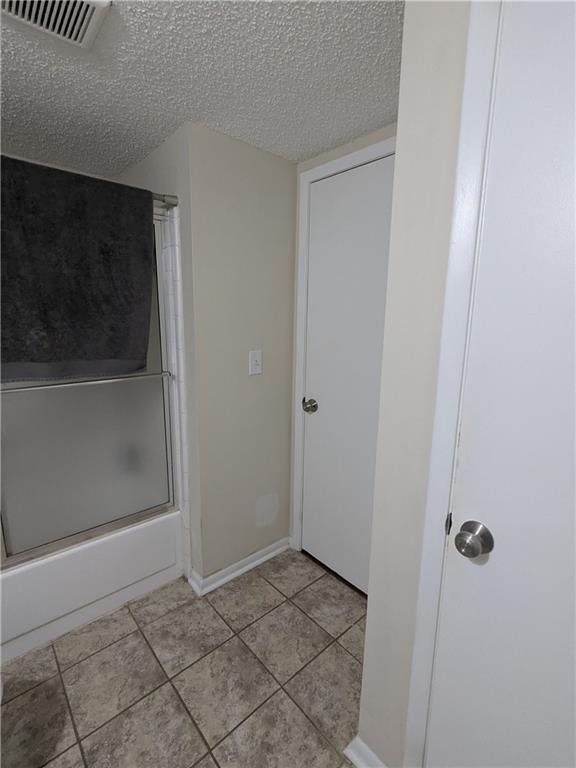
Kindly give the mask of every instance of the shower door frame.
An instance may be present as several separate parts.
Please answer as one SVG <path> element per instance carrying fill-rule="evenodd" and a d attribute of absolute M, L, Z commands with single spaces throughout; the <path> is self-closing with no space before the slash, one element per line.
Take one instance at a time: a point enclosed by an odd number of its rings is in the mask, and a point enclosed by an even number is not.
<path fill-rule="evenodd" d="M 23 564 L 38 560 L 99 537 L 134 526 L 154 518 L 179 510 L 184 514 L 181 504 L 182 472 L 181 449 L 183 436 L 180 415 L 184 394 L 178 350 L 181 346 L 179 340 L 182 330 L 178 321 L 182 314 L 177 309 L 178 293 L 170 283 L 178 282 L 180 264 L 173 263 L 178 250 L 170 247 L 170 242 L 177 242 L 177 198 L 169 195 L 154 195 L 154 216 L 155 258 L 161 361 L 161 371 L 157 374 L 135 374 L 107 379 L 73 382 L 78 385 L 103 384 L 108 381 L 119 381 L 135 378 L 158 376 L 163 380 L 162 390 L 167 458 L 168 488 L 168 501 L 163 504 L 145 509 L 15 554 L 9 554 L 6 547 L 3 520 L 0 514 L 0 540 L 1 546 L 0 571 L 4 572 Z M 2 451 L 1 477 L 4 476 L 4 452 Z"/>

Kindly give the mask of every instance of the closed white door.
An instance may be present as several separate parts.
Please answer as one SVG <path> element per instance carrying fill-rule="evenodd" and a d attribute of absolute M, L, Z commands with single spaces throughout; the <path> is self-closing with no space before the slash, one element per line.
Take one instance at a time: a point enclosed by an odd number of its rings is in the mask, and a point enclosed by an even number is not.
<path fill-rule="evenodd" d="M 488 154 L 476 284 L 463 392 L 460 438 L 453 493 L 453 522 L 447 542 L 427 736 L 426 765 L 447 768 L 545 768 L 574 766 L 575 612 L 574 383 L 574 3 L 504 3 Z M 455 538 L 465 521 L 478 521 L 487 526 L 495 539 L 492 553 L 471 559 L 457 552 Z"/>
<path fill-rule="evenodd" d="M 375 462 L 393 173 L 393 156 L 389 156 L 315 182 L 310 186 L 308 291 L 305 384 L 306 399 L 317 401 L 318 409 L 305 414 L 304 440 L 303 517 L 303 548 L 361 590 L 367 591 L 374 484 Z"/>

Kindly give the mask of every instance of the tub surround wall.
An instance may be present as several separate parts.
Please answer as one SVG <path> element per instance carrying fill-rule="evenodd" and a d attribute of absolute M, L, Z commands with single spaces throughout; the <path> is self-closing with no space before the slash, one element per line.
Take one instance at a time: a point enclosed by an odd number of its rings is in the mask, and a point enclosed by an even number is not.
<path fill-rule="evenodd" d="M 182 468 L 184 487 L 180 489 L 187 502 L 184 517 L 184 526 L 189 543 L 191 560 L 195 568 L 201 572 L 202 566 L 202 554 L 200 516 L 200 490 L 197 428 L 197 407 L 195 369 L 193 362 L 195 355 L 194 316 L 191 286 L 193 281 L 191 252 L 192 245 L 190 151 L 189 132 L 187 125 L 178 130 L 143 161 L 122 176 L 118 181 L 150 189 L 157 193 L 177 195 L 179 204 L 178 208 L 182 302 L 182 321 L 181 326 L 183 350 L 180 356 L 181 374 L 185 380 L 186 402 L 181 411 L 182 419 L 186 419 L 186 429 L 188 437 L 187 462 Z"/>

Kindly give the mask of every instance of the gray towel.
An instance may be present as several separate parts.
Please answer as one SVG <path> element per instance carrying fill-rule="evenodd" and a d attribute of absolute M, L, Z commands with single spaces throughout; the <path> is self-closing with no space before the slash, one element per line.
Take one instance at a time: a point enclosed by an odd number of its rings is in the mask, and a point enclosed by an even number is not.
<path fill-rule="evenodd" d="M 76 377 L 87 378 L 122 375 L 136 371 L 146 366 L 154 259 L 153 204 L 151 192 L 4 157 L 2 161 L 1 247 L 2 251 L 1 319 L 2 381 L 34 380 Z"/>

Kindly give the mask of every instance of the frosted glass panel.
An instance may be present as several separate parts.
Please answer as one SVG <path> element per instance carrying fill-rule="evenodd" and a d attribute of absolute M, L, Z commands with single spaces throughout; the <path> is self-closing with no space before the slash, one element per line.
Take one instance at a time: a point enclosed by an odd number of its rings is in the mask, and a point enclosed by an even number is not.
<path fill-rule="evenodd" d="M 124 517 L 169 502 L 170 493 L 162 376 L 148 376 L 108 382 L 92 382 L 81 385 L 2 393 L 3 498 L 2 518 L 8 554 L 14 554 Z"/>

